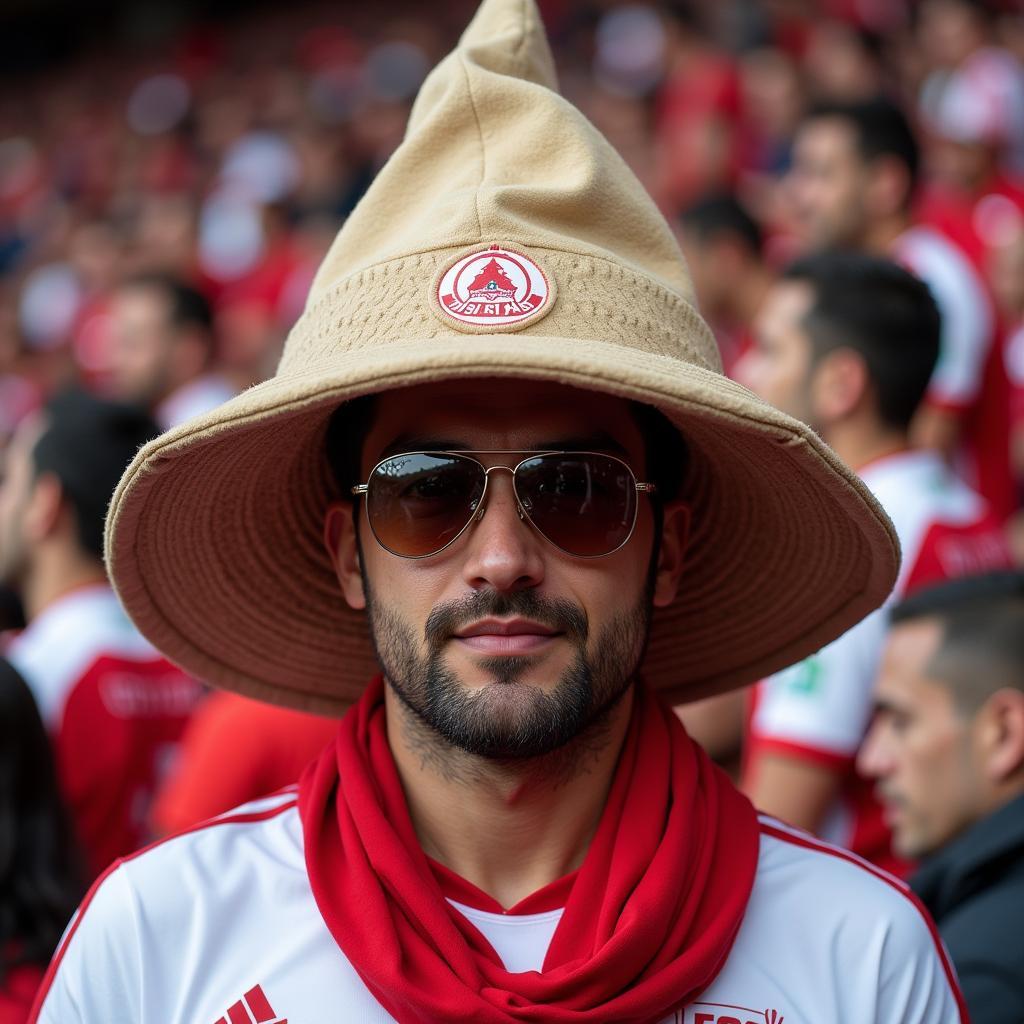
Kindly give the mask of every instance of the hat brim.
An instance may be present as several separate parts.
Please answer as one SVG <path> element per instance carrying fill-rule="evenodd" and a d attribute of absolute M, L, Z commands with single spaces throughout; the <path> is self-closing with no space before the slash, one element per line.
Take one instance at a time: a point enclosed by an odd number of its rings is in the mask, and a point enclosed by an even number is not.
<path fill-rule="evenodd" d="M 307 372 L 277 376 L 151 442 L 139 452 L 113 496 L 107 527 L 107 566 L 123 604 L 143 634 L 184 669 L 215 685 L 267 701 L 323 713 L 340 713 L 360 694 L 377 667 L 364 614 L 346 606 L 322 542 L 325 508 L 336 497 L 322 447 L 328 418 L 338 404 L 359 396 L 426 382 L 455 378 L 508 377 L 547 380 L 647 403 L 663 412 L 686 437 L 691 455 L 684 491 L 693 508 L 693 527 L 683 583 L 673 605 L 655 610 L 643 673 L 673 703 L 707 696 L 750 682 L 808 655 L 842 633 L 885 600 L 897 576 L 900 548 L 891 524 L 862 482 L 804 425 L 784 415 L 722 375 L 666 357 L 599 341 L 507 334 L 493 336 L 449 337 L 341 354 Z"/>

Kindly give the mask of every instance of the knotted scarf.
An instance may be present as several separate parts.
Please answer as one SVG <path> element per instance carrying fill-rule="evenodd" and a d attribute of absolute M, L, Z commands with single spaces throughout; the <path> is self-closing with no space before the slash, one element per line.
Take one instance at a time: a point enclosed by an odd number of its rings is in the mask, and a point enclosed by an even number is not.
<path fill-rule="evenodd" d="M 445 899 L 413 828 L 387 738 L 382 678 L 378 677 L 343 721 L 336 741 L 302 775 L 299 798 L 308 874 L 317 906 L 336 942 L 375 998 L 401 1024 L 508 1024 L 512 1022 L 654 1024 L 692 1000 L 722 969 L 744 916 L 757 865 L 758 827 L 754 809 L 688 736 L 673 713 L 640 683 L 607 802 L 547 953 L 542 972 L 509 973 L 483 935 Z"/>

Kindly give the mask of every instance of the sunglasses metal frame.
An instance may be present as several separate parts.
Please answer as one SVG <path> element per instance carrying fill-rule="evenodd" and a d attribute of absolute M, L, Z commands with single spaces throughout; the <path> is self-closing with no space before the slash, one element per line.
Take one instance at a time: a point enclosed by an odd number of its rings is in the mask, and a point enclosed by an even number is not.
<path fill-rule="evenodd" d="M 628 543 L 634 533 L 640 504 L 634 506 L 632 522 L 623 541 L 613 549 L 594 555 L 580 555 L 567 550 L 556 543 L 538 526 L 524 506 L 516 486 L 516 473 L 523 464 L 538 456 L 563 455 L 594 455 L 617 462 L 626 469 L 633 481 L 636 492 L 653 495 L 658 492 L 654 483 L 638 481 L 631 467 L 623 459 L 605 452 L 574 450 L 479 449 L 475 450 L 449 450 L 415 451 L 396 453 L 380 460 L 370 471 L 367 482 L 350 487 L 352 496 L 368 496 L 370 482 L 378 469 L 391 460 L 412 455 L 436 456 L 440 455 L 457 456 L 478 464 L 484 473 L 484 486 L 476 506 L 470 509 L 466 522 L 452 538 L 436 550 L 420 555 L 407 555 L 394 550 L 383 543 L 374 528 L 367 502 L 367 520 L 376 541 L 385 550 L 397 557 L 412 559 L 428 558 L 441 553 L 457 541 L 473 523 L 483 518 L 491 471 L 504 471 L 512 474 L 512 482 L 519 519 L 528 522 L 542 538 L 558 550 L 571 557 L 587 559 L 605 557 L 618 551 Z M 513 466 L 484 466 L 474 455 L 526 455 Z"/>

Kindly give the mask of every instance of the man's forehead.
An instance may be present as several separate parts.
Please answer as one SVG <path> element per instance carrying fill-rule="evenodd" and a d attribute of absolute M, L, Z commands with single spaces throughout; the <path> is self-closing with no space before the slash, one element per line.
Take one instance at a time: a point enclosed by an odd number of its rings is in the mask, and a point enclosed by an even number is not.
<path fill-rule="evenodd" d="M 817 158 L 826 155 L 858 156 L 856 131 L 849 121 L 839 116 L 824 116 L 812 118 L 799 129 L 796 142 L 797 156 L 807 156 L 812 154 Z"/>
<path fill-rule="evenodd" d="M 757 316 L 755 326 L 759 332 L 771 334 L 788 331 L 799 325 L 810 309 L 814 300 L 814 291 L 810 283 L 806 281 L 784 279 L 772 285 Z"/>
<path fill-rule="evenodd" d="M 929 667 L 941 644 L 944 627 L 939 619 L 927 617 L 894 624 L 890 629 L 885 646 L 879 682 L 879 690 L 922 691 L 930 688 Z"/>
<path fill-rule="evenodd" d="M 367 449 L 381 448 L 404 436 L 456 441 L 472 445 L 493 444 L 497 447 L 527 447 L 563 438 L 582 438 L 604 434 L 628 449 L 640 443 L 640 433 L 627 400 L 552 382 L 506 379 L 480 379 L 437 382 L 389 392 L 375 398 L 367 439 Z"/>

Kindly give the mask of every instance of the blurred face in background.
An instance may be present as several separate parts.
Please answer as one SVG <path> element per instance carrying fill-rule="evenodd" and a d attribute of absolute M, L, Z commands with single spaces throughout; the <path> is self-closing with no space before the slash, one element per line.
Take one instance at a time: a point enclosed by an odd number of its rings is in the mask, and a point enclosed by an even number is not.
<path fill-rule="evenodd" d="M 785 182 L 787 194 L 798 230 L 811 249 L 862 244 L 868 221 L 867 197 L 870 180 L 870 167 L 860 154 L 854 129 L 840 118 L 824 117 L 806 121 L 796 135 L 793 152 L 793 166 Z"/>
<path fill-rule="evenodd" d="M 114 397 L 150 407 L 168 394 L 174 385 L 173 368 L 177 332 L 170 322 L 168 299 L 153 287 L 126 287 L 117 292 L 112 307 L 112 326 L 110 348 L 110 385 Z"/>
<path fill-rule="evenodd" d="M 724 251 L 718 239 L 710 238 L 698 231 L 683 225 L 678 229 L 677 236 L 685 256 L 702 314 L 714 320 L 720 318 L 727 305 L 727 291 L 735 286 L 735 281 L 723 273 Z"/>
<path fill-rule="evenodd" d="M 810 284 L 800 281 L 781 281 L 770 289 L 754 324 L 754 345 L 738 362 L 735 371 L 736 379 L 769 403 L 792 416 L 814 426 L 813 406 L 811 394 L 813 352 L 811 342 L 803 326 L 803 321 L 813 305 L 814 294 Z"/>
<path fill-rule="evenodd" d="M 958 710 L 950 687 L 930 673 L 930 665 L 942 641 L 942 624 L 938 619 L 924 618 L 897 624 L 890 632 L 876 689 L 876 717 L 858 757 L 859 771 L 876 780 L 876 791 L 885 808 L 886 821 L 892 829 L 894 850 L 908 859 L 922 857 L 941 847 L 980 817 L 986 807 L 985 773 L 980 762 L 973 720 Z"/>

